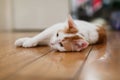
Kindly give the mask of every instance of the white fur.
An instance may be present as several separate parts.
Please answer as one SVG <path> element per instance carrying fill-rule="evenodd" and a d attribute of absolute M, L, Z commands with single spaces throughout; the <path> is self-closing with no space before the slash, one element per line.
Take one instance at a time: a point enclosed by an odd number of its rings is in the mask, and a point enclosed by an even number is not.
<path fill-rule="evenodd" d="M 21 38 L 17 40 L 16 40 L 15 44 L 16 46 L 29 47 L 33 47 L 38 46 L 36 45 L 43 43 L 44 41 L 44 44 L 48 44 L 49 45 L 53 48 L 60 51 L 66 51 L 63 46 L 62 48 L 59 44 L 59 43 L 64 37 L 68 36 L 72 36 L 74 34 L 69 34 L 59 33 L 59 37 L 56 37 L 56 35 L 58 31 L 59 30 L 64 29 L 67 25 L 67 23 L 65 22 L 63 23 L 59 23 L 52 26 L 48 28 L 39 34 L 33 37 L 29 38 Z M 93 44 L 97 42 L 99 35 L 98 37 L 97 27 L 95 24 L 84 21 L 78 20 L 74 20 L 74 22 L 77 26 L 78 31 L 79 30 L 77 34 L 77 35 L 81 36 L 80 34 L 84 35 L 84 38 L 90 43 L 88 44 Z M 52 45 L 53 44 L 55 45 Z"/>

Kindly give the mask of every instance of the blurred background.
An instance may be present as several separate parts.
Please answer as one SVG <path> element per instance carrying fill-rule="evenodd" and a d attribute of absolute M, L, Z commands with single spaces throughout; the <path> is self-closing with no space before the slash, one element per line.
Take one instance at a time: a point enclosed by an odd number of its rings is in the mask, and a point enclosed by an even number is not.
<path fill-rule="evenodd" d="M 100 19 L 107 24 L 107 26 L 106 28 L 110 30 L 120 30 L 120 0 L 0 0 L 0 31 L 39 31 L 51 26 L 52 25 L 59 22 L 64 22 L 69 14 L 71 14 L 74 19 L 79 19 L 83 20 L 90 21 L 98 19 L 100 20 Z"/>

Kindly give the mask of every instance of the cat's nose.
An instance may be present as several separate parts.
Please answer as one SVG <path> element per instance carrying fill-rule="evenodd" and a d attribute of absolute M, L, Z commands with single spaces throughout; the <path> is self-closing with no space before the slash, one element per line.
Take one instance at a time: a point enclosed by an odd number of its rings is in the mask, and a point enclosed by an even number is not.
<path fill-rule="evenodd" d="M 54 45 L 54 43 L 49 43 L 52 45 Z"/>
<path fill-rule="evenodd" d="M 85 48 L 90 44 L 87 42 L 83 42 L 81 45 L 81 47 Z"/>

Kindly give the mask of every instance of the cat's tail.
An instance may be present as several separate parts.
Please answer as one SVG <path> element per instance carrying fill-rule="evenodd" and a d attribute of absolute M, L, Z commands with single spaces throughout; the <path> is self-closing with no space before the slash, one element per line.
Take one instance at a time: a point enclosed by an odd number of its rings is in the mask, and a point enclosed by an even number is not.
<path fill-rule="evenodd" d="M 107 41 L 107 35 L 106 37 L 107 34 L 106 33 L 107 23 L 104 19 L 100 18 L 96 19 L 91 22 L 96 25 L 98 27 L 97 30 L 97 31 L 99 35 L 99 39 L 98 39 L 97 43 L 101 43 L 102 41 L 102 43 Z"/>
<path fill-rule="evenodd" d="M 91 23 L 92 23 L 98 26 L 98 27 L 102 27 L 106 28 L 107 27 L 107 23 L 106 20 L 105 20 L 102 18 L 98 18 L 91 21 Z"/>

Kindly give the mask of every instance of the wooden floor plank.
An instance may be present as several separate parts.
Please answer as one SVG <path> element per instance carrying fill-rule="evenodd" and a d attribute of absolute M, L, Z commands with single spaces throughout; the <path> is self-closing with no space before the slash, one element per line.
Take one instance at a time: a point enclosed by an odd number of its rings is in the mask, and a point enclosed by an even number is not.
<path fill-rule="evenodd" d="M 13 34 L 7 33 L 9 34 L 5 33 L 7 34 L 2 33 L 1 35 L 0 33 L 1 38 L 0 39 L 0 43 L 2 47 L 0 49 L 0 80 L 5 79 L 9 77 L 15 73 L 17 71 L 18 71 L 29 64 L 35 61 L 36 60 L 49 52 L 50 48 L 45 46 L 41 47 L 31 48 L 17 48 L 14 46 L 14 42 L 16 38 L 21 37 L 26 35 L 24 34 L 15 34 L 11 33 Z M 31 34 L 29 34 L 29 36 L 33 35 L 33 33 Z"/>
<path fill-rule="evenodd" d="M 28 66 L 24 68 L 20 71 L 15 74 L 15 75 L 8 79 L 9 80 L 35 80 L 33 79 L 38 80 L 46 79 L 51 80 L 49 79 L 53 80 L 55 79 L 56 80 L 61 80 L 61 79 L 65 80 L 69 79 L 67 80 L 73 79 L 77 72 L 80 68 L 82 64 L 83 63 L 86 56 L 91 48 L 91 46 L 89 47 L 85 50 L 84 50 L 81 52 L 54 52 L 54 51 L 44 56 L 38 60 L 34 62 Z"/>
<path fill-rule="evenodd" d="M 37 34 L 35 33 L 2 33 L 4 32 L 0 33 L 0 46 L 2 46 L 0 49 L 0 59 L 4 57 L 4 56 L 8 56 L 9 55 L 14 54 L 14 52 L 12 53 L 8 53 L 14 49 L 15 49 L 17 50 L 14 50 L 14 51 L 18 50 L 16 51 L 20 51 L 22 49 L 17 49 L 16 48 L 14 45 L 15 40 L 21 37 L 30 36 Z"/>
<path fill-rule="evenodd" d="M 120 41 L 119 43 L 120 37 L 120 32 L 111 32 L 113 33 L 109 33 L 108 37 L 107 46 L 106 43 L 97 45 L 94 45 L 92 51 L 89 53 L 90 49 L 91 51 L 91 46 L 85 50 L 81 52 L 65 52 L 63 53 L 59 52 L 55 52 L 53 51 L 49 53 L 50 48 L 46 47 L 40 47 L 25 49 L 27 48 L 17 48 L 13 45 L 16 38 L 22 37 L 27 35 L 31 36 L 35 34 L 34 33 L 30 34 L 31 33 L 22 33 L 8 34 L 0 33 L 0 45 L 2 46 L 0 49 L 0 80 L 44 80 L 45 78 L 51 80 L 55 79 L 56 80 L 62 80 L 60 79 L 67 80 L 71 80 L 69 79 L 78 80 L 103 80 L 120 80 L 120 75 L 119 77 L 120 71 Z M 81 68 L 83 65 L 82 72 L 80 72 Z M 85 60 L 85 59 L 88 54 L 88 58 Z M 77 77 L 76 75 L 77 73 Z"/>
<path fill-rule="evenodd" d="M 110 32 L 112 33 L 108 33 L 108 37 L 107 44 L 105 44 L 95 45 L 90 53 L 90 54 L 87 60 L 83 70 L 78 79 L 79 80 L 120 80 L 120 75 L 119 77 L 120 71 L 120 41 L 119 43 L 120 39 L 120 32 Z"/>

